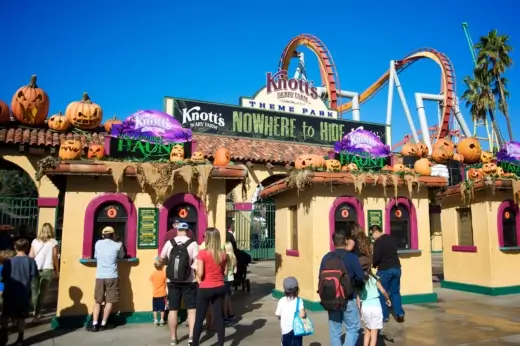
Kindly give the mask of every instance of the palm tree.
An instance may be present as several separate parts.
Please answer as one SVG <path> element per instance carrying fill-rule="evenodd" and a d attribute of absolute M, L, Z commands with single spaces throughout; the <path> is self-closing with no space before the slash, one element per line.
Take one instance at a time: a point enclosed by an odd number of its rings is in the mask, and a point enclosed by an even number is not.
<path fill-rule="evenodd" d="M 510 68 L 513 62 L 509 55 L 513 49 L 508 43 L 511 38 L 507 35 L 498 35 L 497 31 L 495 28 L 486 36 L 481 37 L 479 42 L 474 46 L 478 51 L 477 62 L 478 66 L 488 65 L 491 75 L 492 91 L 496 96 L 497 105 L 499 110 L 505 117 L 508 130 L 509 139 L 513 141 L 513 134 L 511 122 L 508 111 L 507 100 L 509 96 L 507 89 L 507 80 L 503 76 L 507 69 Z"/>

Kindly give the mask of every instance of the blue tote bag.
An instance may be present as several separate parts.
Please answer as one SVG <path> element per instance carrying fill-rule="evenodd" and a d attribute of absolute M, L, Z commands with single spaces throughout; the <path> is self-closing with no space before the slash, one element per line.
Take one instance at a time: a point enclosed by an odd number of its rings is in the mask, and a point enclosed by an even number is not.
<path fill-rule="evenodd" d="M 314 334 L 314 328 L 312 322 L 308 317 L 302 318 L 299 316 L 299 312 L 300 298 L 297 298 L 296 309 L 293 322 L 293 331 L 295 336 L 308 336 Z"/>

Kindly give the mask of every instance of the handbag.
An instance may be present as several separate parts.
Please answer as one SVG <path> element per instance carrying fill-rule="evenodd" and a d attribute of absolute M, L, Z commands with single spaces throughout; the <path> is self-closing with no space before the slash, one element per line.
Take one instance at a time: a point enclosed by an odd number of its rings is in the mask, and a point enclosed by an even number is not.
<path fill-rule="evenodd" d="M 302 319 L 299 315 L 299 310 L 300 298 L 297 298 L 296 309 L 293 322 L 293 331 L 295 336 L 308 336 L 314 334 L 314 329 L 312 321 L 307 316 L 303 318 Z"/>

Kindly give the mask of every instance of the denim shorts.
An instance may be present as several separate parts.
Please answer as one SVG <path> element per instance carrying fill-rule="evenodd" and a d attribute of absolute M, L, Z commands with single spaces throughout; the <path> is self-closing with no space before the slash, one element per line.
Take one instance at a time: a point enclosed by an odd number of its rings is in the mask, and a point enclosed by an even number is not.
<path fill-rule="evenodd" d="M 227 281 L 225 282 L 226 292 L 226 296 L 230 296 L 232 295 L 232 291 L 233 283 L 232 281 Z"/>

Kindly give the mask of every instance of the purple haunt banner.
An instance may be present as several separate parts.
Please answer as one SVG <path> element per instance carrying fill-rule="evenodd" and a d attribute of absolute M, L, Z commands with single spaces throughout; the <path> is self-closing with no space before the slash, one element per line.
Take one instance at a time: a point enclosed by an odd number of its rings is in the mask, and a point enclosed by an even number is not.
<path fill-rule="evenodd" d="M 111 131 L 111 137 L 122 137 L 149 142 L 176 143 L 182 143 L 192 141 L 192 134 L 191 129 L 182 127 L 178 120 L 163 112 L 155 110 L 143 110 L 135 113 L 128 117 L 120 124 L 114 124 Z"/>
<path fill-rule="evenodd" d="M 353 154 L 375 157 L 386 157 L 390 155 L 391 151 L 390 147 L 384 144 L 376 134 L 370 131 L 364 130 L 362 126 L 361 126 L 346 134 L 341 141 L 336 142 L 334 148 L 336 153 L 345 152 Z"/>
<path fill-rule="evenodd" d="M 498 151 L 496 156 L 498 161 L 506 161 L 510 162 L 515 161 L 520 161 L 520 142 L 511 141 L 510 142 L 506 142 L 504 146 Z"/>

